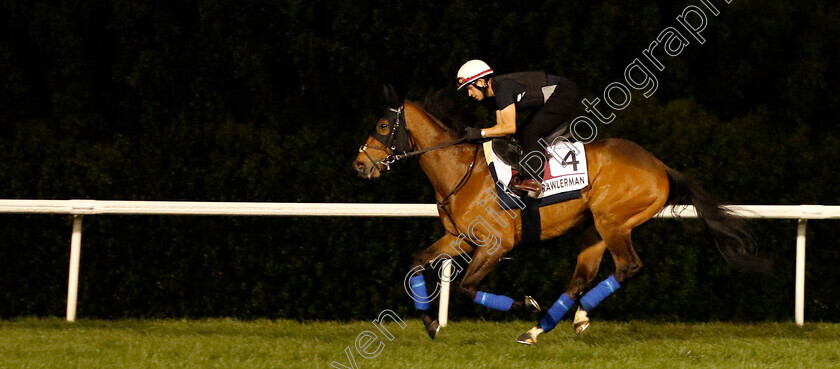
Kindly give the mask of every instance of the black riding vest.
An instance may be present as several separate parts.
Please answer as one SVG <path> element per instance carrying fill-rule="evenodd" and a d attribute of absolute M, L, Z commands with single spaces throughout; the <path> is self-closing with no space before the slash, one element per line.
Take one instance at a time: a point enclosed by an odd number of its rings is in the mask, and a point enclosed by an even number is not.
<path fill-rule="evenodd" d="M 557 84 L 563 78 L 553 75 L 549 75 L 544 72 L 520 72 L 497 76 L 492 79 L 492 85 L 495 96 L 495 100 L 498 110 L 502 110 L 511 104 L 515 104 L 517 110 L 525 109 L 530 110 L 541 107 L 543 105 L 546 98 L 543 93 L 543 87 Z"/>

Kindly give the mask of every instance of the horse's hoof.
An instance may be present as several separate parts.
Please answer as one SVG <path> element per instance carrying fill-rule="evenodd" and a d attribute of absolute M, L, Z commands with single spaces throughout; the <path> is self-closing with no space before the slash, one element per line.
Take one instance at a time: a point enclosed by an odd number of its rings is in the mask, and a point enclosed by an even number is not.
<path fill-rule="evenodd" d="M 579 334 L 588 328 L 590 324 L 590 320 L 586 311 L 579 307 L 575 314 L 574 321 L 573 326 L 574 324 L 575 334 Z"/>
<path fill-rule="evenodd" d="M 434 339 L 436 335 L 440 329 L 440 326 L 438 320 L 435 320 L 425 326 L 428 334 L 431 339 Z"/>
<path fill-rule="evenodd" d="M 516 341 L 518 343 L 528 345 L 532 345 L 536 343 L 537 342 L 536 337 L 532 335 L 530 331 L 528 331 L 519 336 Z"/>
<path fill-rule="evenodd" d="M 576 335 L 581 333 L 589 327 L 590 323 L 588 321 L 587 322 L 575 323 L 574 325 Z"/>
<path fill-rule="evenodd" d="M 530 296 L 525 296 L 524 298 L 525 306 L 526 310 L 527 310 L 531 312 L 540 312 L 541 310 L 540 306 L 539 305 L 535 299 Z"/>
<path fill-rule="evenodd" d="M 518 337 L 517 342 L 518 343 L 529 345 L 534 345 L 537 341 L 537 336 L 545 331 L 538 325 L 532 328 Z"/>

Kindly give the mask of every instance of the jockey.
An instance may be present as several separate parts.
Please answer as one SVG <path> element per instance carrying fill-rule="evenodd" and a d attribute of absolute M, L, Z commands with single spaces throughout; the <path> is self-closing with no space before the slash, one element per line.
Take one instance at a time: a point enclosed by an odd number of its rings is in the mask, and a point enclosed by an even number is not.
<path fill-rule="evenodd" d="M 571 80 L 542 72 L 522 72 L 489 77 L 494 71 L 482 60 L 469 60 L 457 72 L 457 89 L 467 87 L 468 95 L 478 101 L 482 101 L 486 98 L 493 98 L 496 110 L 496 124 L 489 128 L 482 129 L 467 127 L 465 134 L 466 140 L 479 140 L 483 138 L 500 137 L 517 133 L 522 140 L 524 153 L 537 152 L 538 157 L 531 155 L 528 160 L 521 164 L 528 170 L 529 177 L 522 176 L 522 169 L 512 177 L 509 188 L 533 193 L 538 195 L 542 192 L 541 182 L 546 162 L 543 148 L 538 141 L 562 125 L 564 130 L 568 131 L 569 119 L 578 99 L 576 84 Z M 535 111 L 517 128 L 517 110 Z"/>

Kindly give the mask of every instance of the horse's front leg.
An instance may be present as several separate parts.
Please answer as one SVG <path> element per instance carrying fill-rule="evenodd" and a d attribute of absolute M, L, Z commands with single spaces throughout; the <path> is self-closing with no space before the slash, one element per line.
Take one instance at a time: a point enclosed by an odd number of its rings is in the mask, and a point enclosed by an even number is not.
<path fill-rule="evenodd" d="M 406 290 L 414 301 L 415 307 L 424 323 L 425 329 L 433 340 L 439 328 L 438 321 L 431 316 L 430 312 L 431 302 L 440 292 L 440 283 L 435 284 L 433 291 L 429 294 L 423 274 L 426 266 L 431 263 L 436 268 L 442 260 L 449 258 L 453 260 L 454 272 L 447 278 L 450 280 L 463 270 L 465 265 L 471 260 L 467 254 L 473 251 L 473 247 L 468 243 L 463 241 L 463 237 L 459 238 L 447 233 L 432 245 L 414 256 L 411 270 L 406 278 Z M 454 259 L 459 255 L 464 255 L 463 260 Z"/>
<path fill-rule="evenodd" d="M 479 284 L 499 262 L 506 252 L 499 248 L 494 249 L 483 247 L 474 252 L 473 259 L 460 284 L 460 290 L 472 300 L 476 303 L 491 309 L 502 311 L 506 311 L 522 309 L 526 309 L 530 311 L 540 311 L 540 307 L 534 299 L 529 296 L 524 296 L 523 300 L 515 300 L 507 296 L 493 294 L 477 290 Z"/>

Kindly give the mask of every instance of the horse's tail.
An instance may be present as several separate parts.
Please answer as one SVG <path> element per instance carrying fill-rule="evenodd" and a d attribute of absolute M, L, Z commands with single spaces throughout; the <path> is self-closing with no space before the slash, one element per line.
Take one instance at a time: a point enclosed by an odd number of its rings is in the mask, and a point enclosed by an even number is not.
<path fill-rule="evenodd" d="M 704 191 L 696 181 L 671 168 L 667 168 L 670 186 L 670 191 L 667 205 L 693 205 L 699 218 L 703 221 L 706 228 L 713 238 L 718 250 L 729 263 L 741 269 L 768 273 L 772 266 L 771 261 L 755 256 L 755 240 L 747 230 L 744 221 L 740 218 L 734 217 L 731 212 L 721 206 L 721 202 L 713 196 Z M 674 208 L 674 215 L 678 216 Z"/>

